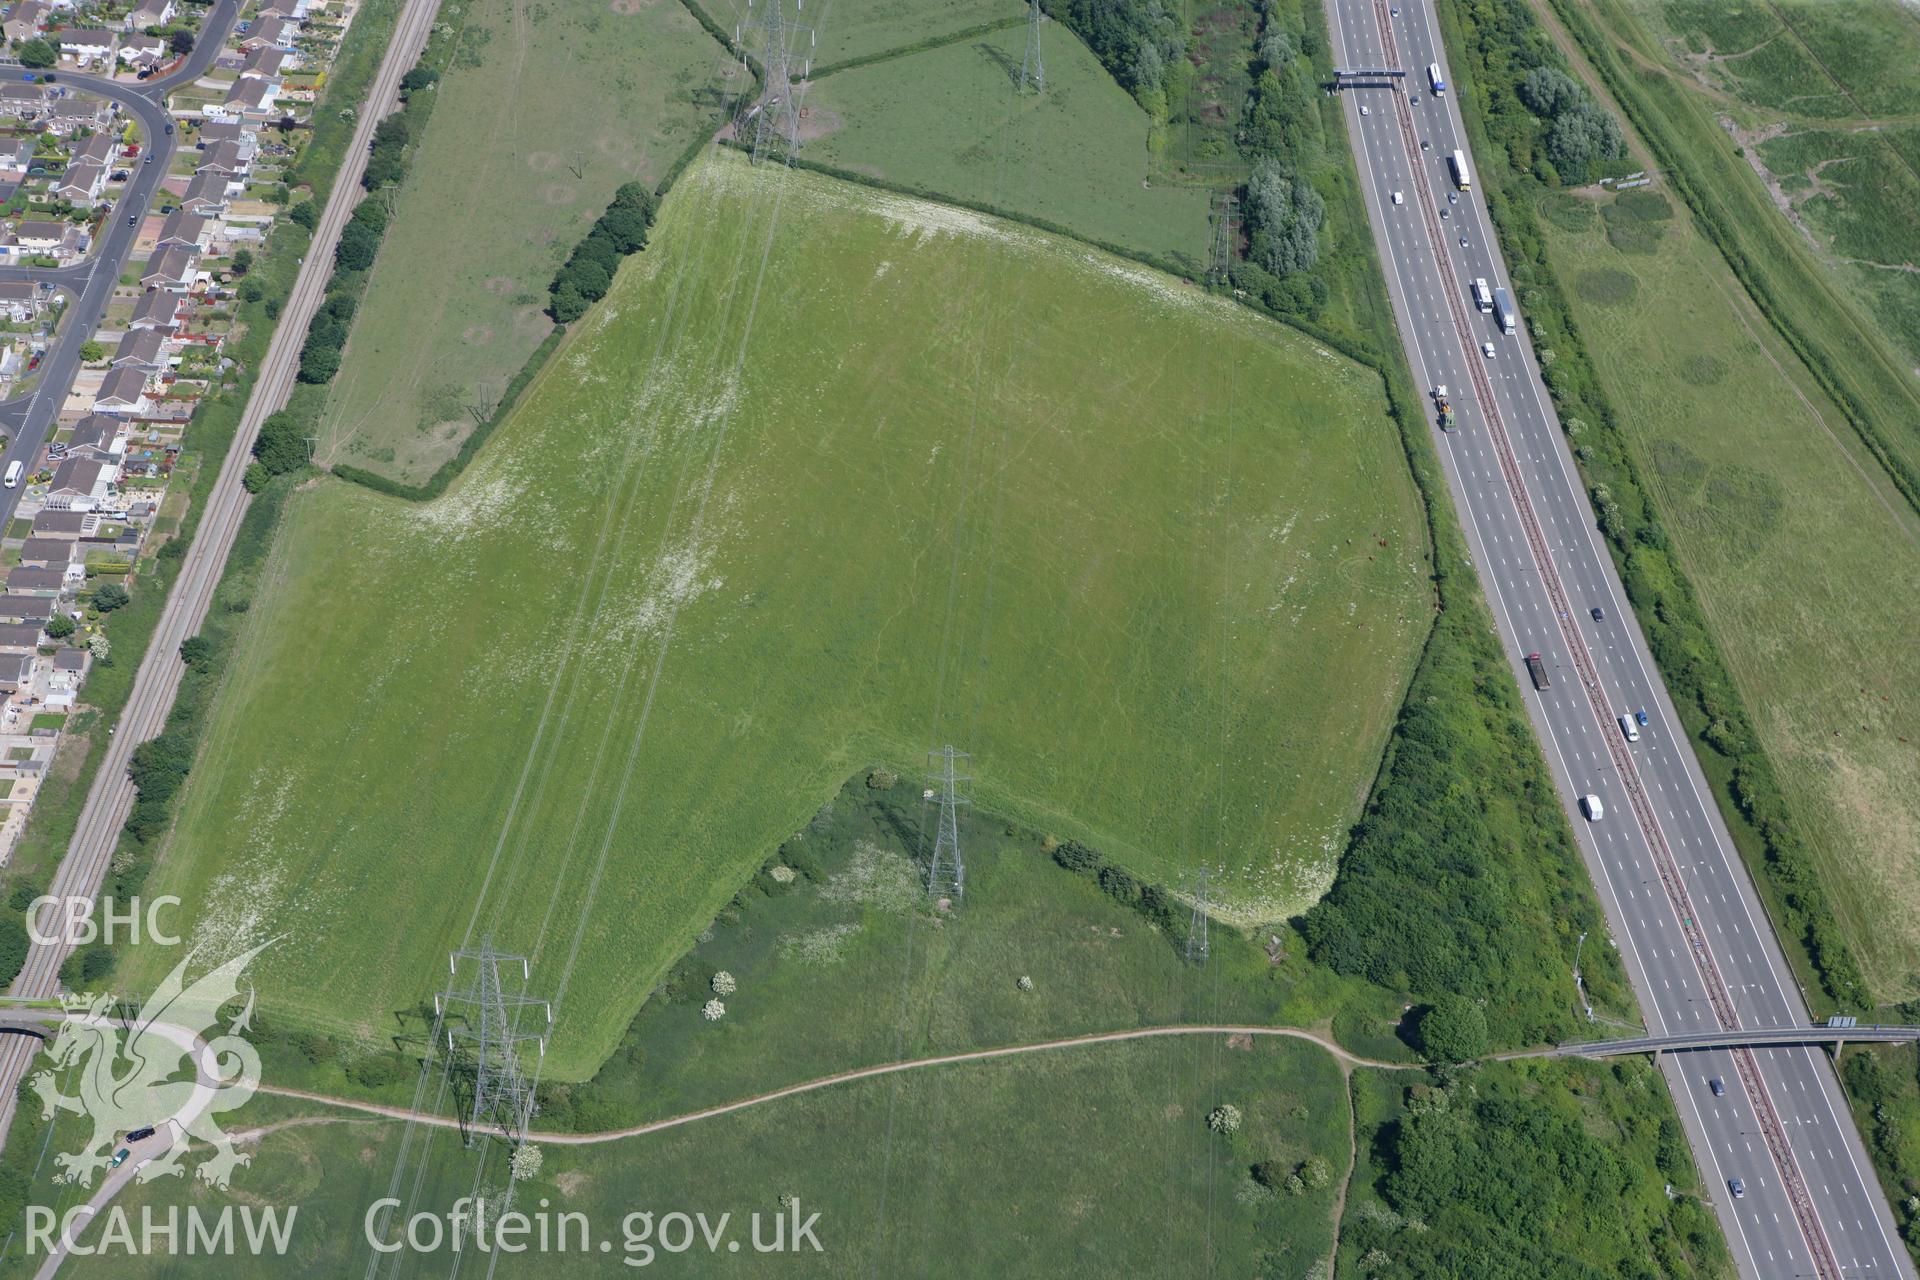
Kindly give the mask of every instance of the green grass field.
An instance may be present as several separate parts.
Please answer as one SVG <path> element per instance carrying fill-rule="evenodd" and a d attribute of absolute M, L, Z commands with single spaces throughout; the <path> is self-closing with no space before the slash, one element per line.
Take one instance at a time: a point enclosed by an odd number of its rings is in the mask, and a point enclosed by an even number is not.
<path fill-rule="evenodd" d="M 552 327 L 542 312 L 553 272 L 623 181 L 657 182 L 698 133 L 712 128 L 716 104 L 705 100 L 722 52 L 676 0 L 470 0 L 442 18 L 459 26 L 459 52 L 435 92 L 439 97 L 413 161 L 321 421 L 319 456 L 418 484 L 452 456 Z"/>
<path fill-rule="evenodd" d="M 1208 192 L 1198 188 L 1149 184 L 1148 117 L 1072 34 L 1056 23 L 1047 27 L 1046 93 L 1017 95 L 1014 88 L 1026 37 L 1021 27 L 825 77 L 810 89 L 812 138 L 805 145 L 805 158 L 934 194 L 979 203 L 1052 223 L 1130 251 L 1201 267 L 1209 246 Z"/>
<path fill-rule="evenodd" d="M 470 1252 L 465 1265 L 504 1277 L 633 1275 L 646 1253 L 626 1245 L 627 1214 L 731 1213 L 739 1252 L 653 1253 L 652 1266 L 681 1274 L 1101 1276 L 1206 1269 L 1215 1274 L 1303 1276 L 1332 1252 L 1334 1204 L 1351 1158 L 1342 1074 L 1324 1052 L 1292 1042 L 1259 1042 L 1241 1049 L 1216 1039 L 1094 1047 L 854 1083 L 640 1138 L 589 1147 L 545 1146 L 542 1173 L 519 1189 L 522 1210 L 587 1213 L 595 1240 L 610 1239 L 609 1252 L 485 1257 Z M 234 1182 L 248 1204 L 300 1205 L 288 1258 L 275 1262 L 274 1275 L 327 1278 L 359 1273 L 371 1256 L 361 1227 L 368 1205 L 387 1194 L 401 1126 L 343 1118 L 264 1099 L 243 1112 L 243 1127 L 276 1126 Z M 239 1257 L 73 1259 L 74 1276 L 258 1276 L 260 1259 Z M 436 1134 L 416 1209 L 443 1213 L 471 1188 L 473 1158 L 451 1133 Z M 816 1223 L 822 1251 L 757 1257 L 748 1245 L 752 1213 L 769 1222 L 789 1194 Z M 1266 1190 L 1249 1177 L 1256 1161 L 1294 1166 L 1323 1160 L 1331 1179 L 1299 1196 Z M 137 1216 L 140 1204 L 218 1206 L 229 1199 L 184 1178 L 132 1189 L 121 1198 Z M 1237 1105 L 1245 1121 L 1232 1138 L 1209 1133 L 1204 1117 L 1220 1101 Z M 438 1271 L 451 1257 L 410 1257 L 407 1273 Z"/>
<path fill-rule="evenodd" d="M 1023 18 L 1026 6 L 1016 0 L 816 0 L 809 0 L 803 9 L 788 17 L 812 25 L 817 41 L 810 51 L 816 69 L 943 39 L 997 21 Z M 758 14 L 742 0 L 698 0 L 722 27 L 751 23 Z M 745 39 L 750 50 L 758 47 L 751 38 Z"/>
<path fill-rule="evenodd" d="M 1102 887 L 1095 874 L 1063 868 L 1038 836 L 990 815 L 970 813 L 962 830 L 967 849 L 966 910 L 938 912 L 923 891 L 931 809 L 916 778 L 877 788 L 872 773 L 855 778 L 774 855 L 773 863 L 796 873 L 783 880 L 764 868 L 669 971 L 591 1081 L 547 1088 L 540 1102 L 540 1127 L 551 1131 L 601 1132 L 725 1103 L 775 1088 L 879 1063 L 1149 1027 L 1255 1025 L 1309 1028 L 1366 1058 L 1411 1062 L 1411 1049 L 1395 1035 L 1406 996 L 1311 963 L 1298 935 L 1283 925 L 1253 935 L 1216 928 L 1205 967 L 1186 960 L 1186 908 L 1166 927 Z M 370 1082 L 359 1049 L 326 1046 L 269 1020 L 255 1027 L 266 1078 L 276 1086 L 410 1107 L 417 1073 L 411 1068 Z M 702 1015 L 722 972 L 732 978 L 720 1021 Z"/>
<path fill-rule="evenodd" d="M 1883 999 L 1920 992 L 1920 753 L 1920 654 L 1910 642 L 1915 593 L 1920 591 L 1920 524 L 1730 277 L 1723 262 L 1683 216 L 1660 220 L 1598 217 L 1569 196 L 1543 220 L 1556 270 L 1568 285 L 1577 320 L 1690 579 L 1824 871 L 1827 884 L 1872 985 Z M 1618 249 L 1613 225 L 1638 226 Z"/>
<path fill-rule="evenodd" d="M 1732 120 L 1749 157 L 1765 168 L 1774 201 L 1814 250 L 1824 270 L 1898 347 L 1910 367 L 1920 366 L 1920 223 L 1912 211 L 1920 201 L 1920 155 L 1902 143 L 1920 127 L 1920 94 L 1916 94 L 1915 69 L 1920 67 L 1920 17 L 1899 0 L 1808 0 L 1729 6 L 1702 0 L 1633 0 L 1636 17 L 1657 35 L 1706 106 Z"/>
<path fill-rule="evenodd" d="M 297 497 L 227 676 L 172 844 L 148 890 L 182 895 L 196 936 L 216 946 L 284 934 L 261 973 L 265 1007 L 337 1031 L 377 1036 L 440 983 L 446 949 L 472 927 L 533 954 L 545 991 L 566 996 L 548 1074 L 580 1079 L 605 1057 L 659 975 L 779 842 L 871 761 L 917 769 L 932 742 L 971 750 L 974 798 L 1035 828 L 1082 837 L 1149 878 L 1172 882 L 1208 863 L 1227 915 L 1249 921 L 1289 916 L 1325 891 L 1428 622 L 1420 519 L 1397 441 L 1366 373 L 1313 343 L 1154 274 L 974 216 L 722 156 L 699 165 L 666 205 L 656 238 L 451 493 L 419 507 L 331 483 Z M 133 952 L 127 983 L 151 981 L 169 957 Z"/>

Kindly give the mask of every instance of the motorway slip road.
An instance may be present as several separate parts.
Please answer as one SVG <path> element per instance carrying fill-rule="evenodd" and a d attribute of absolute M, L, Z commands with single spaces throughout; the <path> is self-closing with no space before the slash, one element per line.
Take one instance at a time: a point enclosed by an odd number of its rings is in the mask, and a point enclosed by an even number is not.
<path fill-rule="evenodd" d="M 1454 391 L 1457 426 L 1434 435 L 1484 590 L 1651 1033 L 1806 1025 L 1807 1010 L 1630 610 L 1543 385 L 1525 327 L 1512 336 L 1471 301 L 1476 278 L 1513 293 L 1479 190 L 1457 190 L 1447 157 L 1469 146 L 1453 93 L 1434 95 L 1427 68 L 1452 81 L 1430 0 L 1326 0 L 1338 66 L 1406 70 L 1405 80 L 1342 90 L 1349 134 L 1409 364 L 1423 391 L 1444 383 Z M 1663 1055 L 1661 1063 L 1735 1260 L 1744 1276 L 1914 1276 L 1831 1067 L 1818 1049 L 1708 1049 Z M 1552 683 L 1542 691 L 1523 679 L 1525 656 L 1540 652 Z M 1604 802 L 1605 817 L 1587 822 L 1575 802 L 1590 794 Z M 1630 741 L 1616 718 L 1641 711 L 1649 721 Z"/>
<path fill-rule="evenodd" d="M 373 129 L 398 103 L 398 82 L 423 51 L 439 0 L 406 0 L 308 251 L 282 313 L 237 432 L 137 674 L 130 698 L 98 768 L 72 841 L 48 891 L 54 898 L 94 899 L 135 796 L 127 770 L 134 747 L 160 733 L 174 700 L 184 667 L 179 656 L 179 644 L 199 629 L 250 500 L 241 483 L 262 420 L 288 402 L 308 324 L 322 301 L 338 237 L 358 198 Z M 14 996 L 44 999 L 57 991 L 59 970 L 72 948 L 60 941 L 32 944 L 25 964 L 9 991 Z M 0 1144 L 4 1141 L 15 1113 L 17 1087 L 38 1049 L 38 1042 L 13 1037 L 0 1047 Z M 44 907 L 40 933 L 52 934 L 55 905 Z"/>

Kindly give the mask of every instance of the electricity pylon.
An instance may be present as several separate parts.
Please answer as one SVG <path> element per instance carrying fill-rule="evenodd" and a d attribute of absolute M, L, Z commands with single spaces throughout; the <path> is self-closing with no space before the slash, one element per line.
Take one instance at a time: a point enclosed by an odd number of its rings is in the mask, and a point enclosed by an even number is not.
<path fill-rule="evenodd" d="M 1209 872 L 1203 868 L 1196 873 L 1191 915 L 1186 941 L 1185 955 L 1188 961 L 1201 965 L 1206 964 L 1209 954 L 1209 917 L 1207 913 Z"/>
<path fill-rule="evenodd" d="M 476 1072 L 464 1139 L 470 1147 L 481 1130 L 494 1125 L 512 1145 L 523 1141 L 534 1110 L 534 1086 L 521 1064 L 521 1047 L 533 1042 L 542 1058 L 553 1015 L 549 1002 L 525 994 L 531 971 L 526 957 L 494 950 L 489 938 L 477 949 L 463 949 L 450 954 L 449 970 L 457 979 L 463 961 L 471 964 L 471 978 L 465 985 L 437 994 L 434 1007 L 446 1030 L 449 1054 L 466 1044 Z M 521 1030 L 522 1014 L 537 1007 L 543 1016 L 535 1031 Z M 522 969 L 517 991 L 508 991 L 501 967 Z M 465 1011 L 456 1026 L 450 1013 L 457 1008 Z"/>
<path fill-rule="evenodd" d="M 939 796 L 940 810 L 937 835 L 930 866 L 928 885 L 929 893 L 937 897 L 944 894 L 958 900 L 964 892 L 964 863 L 958 835 L 957 807 L 969 803 L 966 798 L 958 794 L 958 784 L 972 780 L 956 774 L 957 762 L 969 760 L 971 756 L 948 745 L 943 750 L 929 753 L 929 761 L 938 762 L 941 770 Z"/>
<path fill-rule="evenodd" d="M 782 0 L 749 0 L 749 8 L 760 11 L 753 28 L 761 33 L 761 56 L 766 78 L 760 98 L 741 119 L 736 135 L 742 134 L 749 120 L 753 126 L 752 162 L 758 164 L 773 150 L 784 145 L 786 162 L 790 164 L 799 146 L 799 107 L 791 73 L 798 36 L 805 35 L 809 52 L 814 47 L 815 35 L 810 27 L 785 19 Z M 810 52 L 800 55 L 803 66 L 801 80 L 810 74 Z M 802 10 L 804 0 L 795 0 L 796 13 Z M 736 45 L 741 33 L 736 29 Z"/>
<path fill-rule="evenodd" d="M 1030 0 L 1026 47 L 1023 59 L 1019 87 L 1022 92 L 1030 83 L 1036 92 L 1044 92 L 1044 71 L 1041 52 L 1040 25 L 1043 19 L 1038 0 Z"/>

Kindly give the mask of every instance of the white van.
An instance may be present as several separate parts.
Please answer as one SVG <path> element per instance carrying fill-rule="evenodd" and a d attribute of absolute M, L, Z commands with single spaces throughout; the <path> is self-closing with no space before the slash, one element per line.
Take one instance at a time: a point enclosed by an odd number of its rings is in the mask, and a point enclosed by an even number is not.
<path fill-rule="evenodd" d="M 16 460 L 8 465 L 4 477 L 4 488 L 9 489 L 17 488 L 24 472 L 23 462 Z"/>
<path fill-rule="evenodd" d="M 1587 819 L 1591 822 L 1599 822 L 1604 816 L 1604 807 L 1600 798 L 1596 795 L 1589 794 L 1582 797 L 1581 802 L 1581 807 Z"/>
<path fill-rule="evenodd" d="M 1623 714 L 1618 717 L 1618 722 L 1626 739 L 1630 743 L 1637 742 L 1640 737 L 1637 726 L 1632 715 Z"/>

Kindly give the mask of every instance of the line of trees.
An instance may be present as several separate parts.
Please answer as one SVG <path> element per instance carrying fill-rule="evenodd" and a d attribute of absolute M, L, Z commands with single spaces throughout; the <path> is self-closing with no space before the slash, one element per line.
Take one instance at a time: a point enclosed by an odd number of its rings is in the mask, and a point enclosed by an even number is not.
<path fill-rule="evenodd" d="M 550 284 L 549 316 L 558 323 L 566 324 L 581 317 L 592 303 L 604 297 L 623 258 L 644 248 L 656 210 L 656 198 L 651 189 L 638 182 L 629 182 L 618 188 L 610 205 L 570 254 Z"/>
<path fill-rule="evenodd" d="M 1319 233 L 1325 221 L 1325 204 L 1309 175 L 1323 162 L 1325 149 L 1315 85 L 1314 59 L 1323 52 L 1322 42 L 1297 9 L 1278 0 L 1262 0 L 1262 23 L 1254 60 L 1254 79 L 1239 133 L 1240 147 L 1255 163 L 1241 194 L 1241 212 L 1247 240 L 1246 258 L 1231 265 L 1231 282 L 1275 312 L 1297 316 L 1316 316 L 1329 299 L 1328 285 L 1314 270 L 1320 261 Z"/>
<path fill-rule="evenodd" d="M 370 193 L 404 180 L 407 167 L 407 149 L 424 127 L 428 100 L 421 92 L 434 86 L 440 77 L 438 71 L 426 65 L 416 65 L 403 76 L 399 89 L 402 107 L 379 122 L 374 131 L 368 163 L 361 176 L 361 186 Z"/>
<path fill-rule="evenodd" d="M 327 384 L 339 369 L 358 302 L 365 289 L 365 272 L 372 266 L 391 219 L 390 206 L 382 191 L 404 182 L 408 169 L 408 147 L 424 126 L 431 96 L 423 92 L 438 83 L 438 70 L 418 64 L 401 79 L 401 108 L 377 124 L 361 183 L 370 195 L 358 204 L 341 233 L 334 252 L 335 270 L 327 285 L 327 297 L 310 324 L 297 375 L 301 382 L 313 385 Z M 311 200 L 292 208 L 291 219 L 311 231 L 318 226 L 319 210 Z"/>

